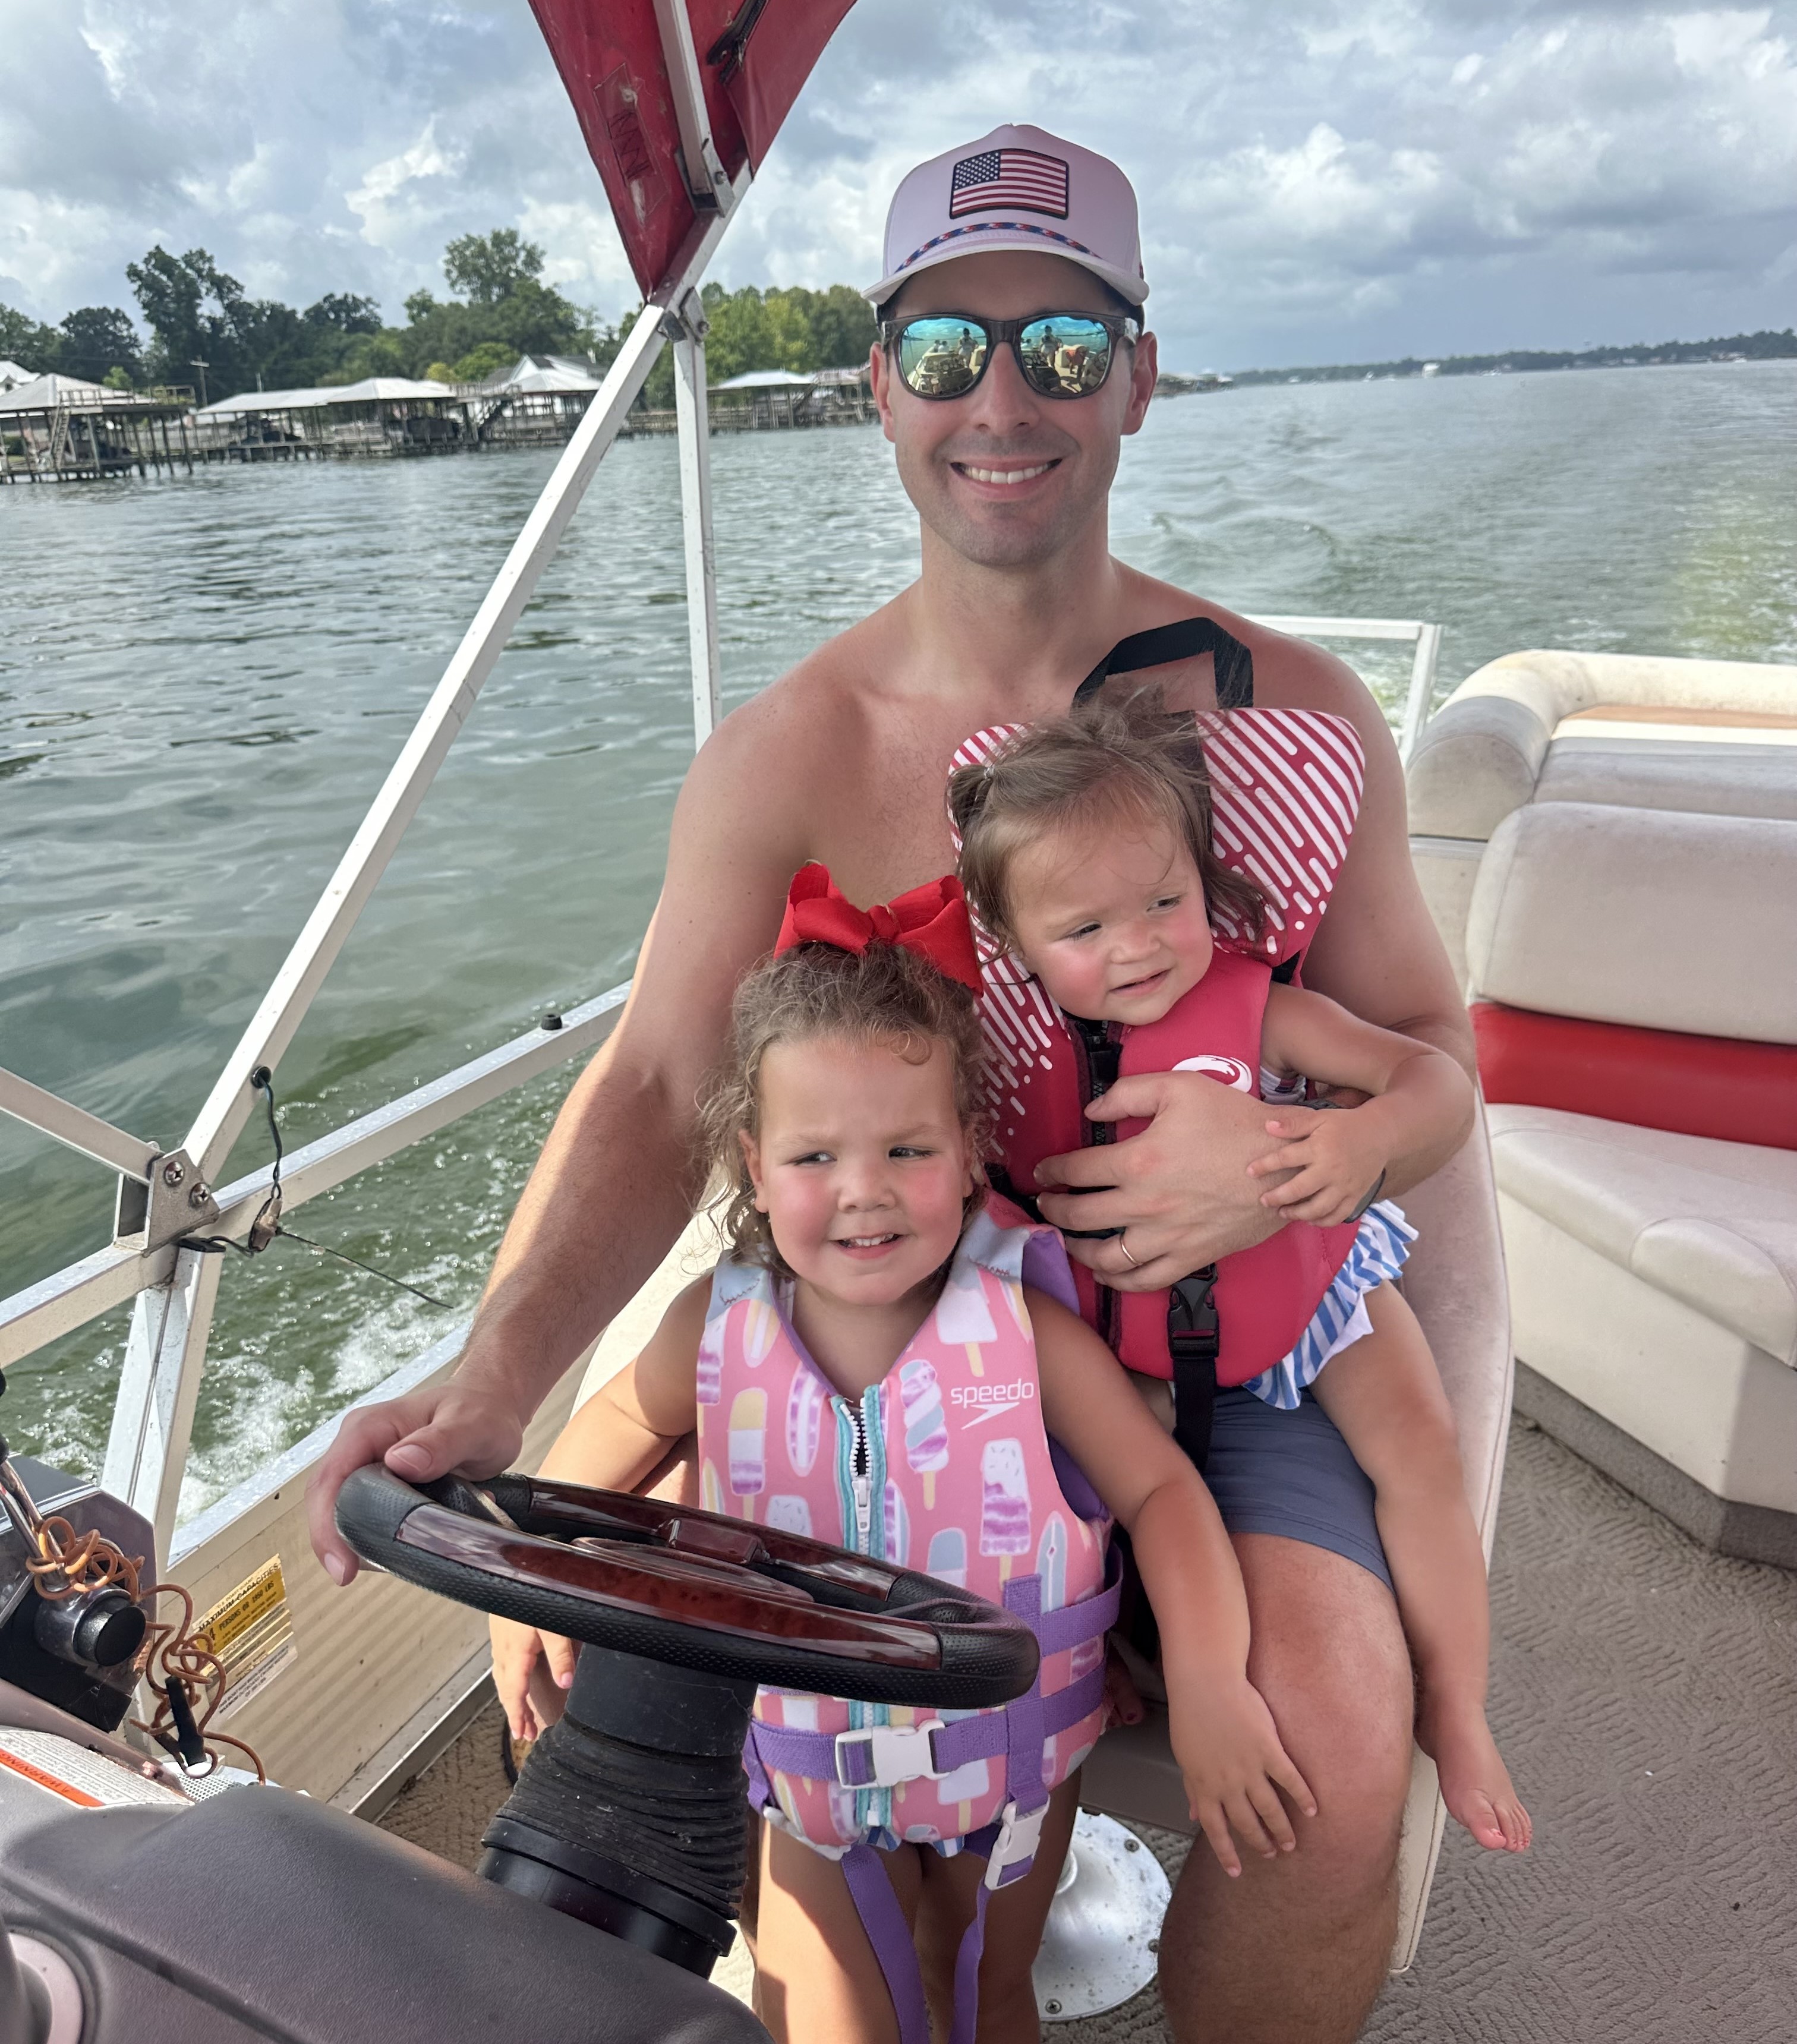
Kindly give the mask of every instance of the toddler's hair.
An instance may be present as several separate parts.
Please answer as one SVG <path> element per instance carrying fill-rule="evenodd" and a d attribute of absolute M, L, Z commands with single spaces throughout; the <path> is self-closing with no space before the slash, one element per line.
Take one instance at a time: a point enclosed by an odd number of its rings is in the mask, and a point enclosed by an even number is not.
<path fill-rule="evenodd" d="M 1009 740 L 985 763 L 959 769 L 950 777 L 948 805 L 961 841 L 959 877 L 981 924 L 999 943 L 1015 943 L 1008 883 L 1014 861 L 1025 847 L 1059 829 L 1151 822 L 1182 837 L 1201 876 L 1211 921 L 1226 923 L 1229 934 L 1254 942 L 1264 929 L 1267 902 L 1256 884 L 1226 866 L 1214 847 L 1212 785 L 1199 726 L 1191 714 L 1169 712 L 1157 684 L 1114 697 L 1105 693 L 1061 717 L 1033 726 Z"/>
<path fill-rule="evenodd" d="M 717 1225 L 738 1260 L 791 1275 L 774 1242 L 767 1217 L 758 1209 L 738 1133 L 760 1135 L 760 1069 L 768 1051 L 776 1044 L 829 1039 L 890 1047 L 911 1062 L 923 1062 L 933 1042 L 941 1041 L 949 1054 L 956 1111 L 967 1135 L 977 1179 L 983 1151 L 984 1117 L 979 1105 L 984 1056 L 980 1022 L 972 993 L 923 959 L 896 945 L 874 943 L 859 955 L 823 943 L 806 943 L 762 959 L 741 980 L 733 999 L 729 1049 L 701 1101 L 702 1131 L 710 1182 L 722 1184 L 713 1202 Z M 983 1179 L 965 1204 L 969 1219 L 985 1197 Z"/>

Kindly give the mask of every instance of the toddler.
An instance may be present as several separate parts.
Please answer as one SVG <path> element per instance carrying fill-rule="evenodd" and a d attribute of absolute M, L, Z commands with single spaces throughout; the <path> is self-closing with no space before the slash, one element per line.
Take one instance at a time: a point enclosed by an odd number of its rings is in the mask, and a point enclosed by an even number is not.
<path fill-rule="evenodd" d="M 745 1760 L 762 1815 L 756 2008 L 777 2039 L 886 2037 L 896 2008 L 902 2044 L 925 2044 L 926 2003 L 942 2036 L 972 2037 L 975 1980 L 981 2042 L 1038 2036 L 1030 1970 L 1076 1815 L 1078 1769 L 1103 1724 L 1103 1635 L 1117 1606 L 1106 1566 L 1111 1520 L 1126 1527 L 1162 1621 L 1172 1739 L 1195 1815 L 1226 1868 L 1240 1872 L 1237 1839 L 1267 1856 L 1295 1846 L 1291 1815 L 1315 1807 L 1248 1673 L 1246 1603 L 1218 1513 L 1195 1472 L 1134 1397 L 1108 1349 L 1079 1319 L 1060 1238 L 987 1195 L 981 1166 L 979 971 L 963 896 L 952 877 L 864 913 L 811 866 L 795 879 L 778 951 L 745 976 L 734 997 L 732 1052 L 706 1115 L 728 1254 L 673 1304 L 648 1347 L 578 1412 L 544 1464 L 544 1474 L 614 1489 L 636 1486 L 696 1430 L 703 1506 L 933 1573 L 1025 1615 L 1042 1644 L 1041 1678 L 1024 1713 L 916 1711 L 763 1689 Z M 530 1738 L 554 1715 L 574 1658 L 569 1643 L 494 1619 L 494 1678 L 515 1736 Z"/>
<path fill-rule="evenodd" d="M 1530 1830 L 1484 1717 L 1489 1631 L 1483 1554 L 1465 1495 L 1451 1415 L 1426 1340 L 1394 1282 L 1414 1235 L 1395 1205 L 1369 1204 L 1392 1159 L 1448 1136 L 1465 1116 L 1468 1082 L 1452 1058 L 1414 1039 L 1367 1024 L 1320 995 L 1274 982 L 1266 962 L 1216 943 L 1212 918 L 1256 938 L 1264 906 L 1256 888 L 1215 854 L 1202 747 L 1194 718 L 1168 714 L 1152 688 L 1118 704 L 1101 701 L 1010 738 L 986 763 L 956 771 L 949 793 L 968 899 L 993 940 L 1037 982 L 1066 1022 L 1068 1083 L 1076 1066 L 1089 1100 L 1121 1069 L 1191 1069 L 1253 1091 L 1257 1070 L 1283 1096 L 1295 1076 L 1367 1100 L 1351 1114 L 1282 1105 L 1265 1125 L 1278 1146 L 1249 1170 L 1278 1181 L 1261 1197 L 1287 1224 L 1269 1242 L 1219 1264 L 1169 1294 L 1085 1289 L 1086 1310 L 1129 1365 L 1175 1379 L 1183 1331 L 1214 1308 L 1218 1381 L 1241 1383 L 1277 1407 L 1315 1397 L 1376 1489 L 1376 1520 L 1419 1678 L 1418 1739 L 1437 1764 L 1448 1809 L 1487 1848 L 1524 1850 Z M 1079 1143 L 1044 1135 L 1040 1114 L 1006 1145 L 1012 1180 L 1029 1186 L 1034 1162 Z M 1083 1118 L 1085 1141 L 1106 1140 L 1109 1126 Z M 1272 1347 L 1242 1362 L 1255 1337 Z"/>

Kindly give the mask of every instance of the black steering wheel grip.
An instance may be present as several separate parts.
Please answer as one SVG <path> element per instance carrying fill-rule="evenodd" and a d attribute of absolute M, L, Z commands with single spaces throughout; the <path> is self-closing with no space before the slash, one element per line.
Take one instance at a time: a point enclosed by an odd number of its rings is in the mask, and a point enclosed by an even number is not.
<path fill-rule="evenodd" d="M 968 1709 L 1001 1706 L 1026 1692 L 1037 1676 L 1038 1643 L 1022 1619 L 941 1581 L 791 1533 L 660 1500 L 514 1474 L 476 1483 L 454 1477 L 418 1489 L 378 1464 L 355 1471 L 344 1482 L 336 1508 L 338 1530 L 363 1559 L 437 1595 L 541 1630 L 725 1679 L 922 1708 Z"/>

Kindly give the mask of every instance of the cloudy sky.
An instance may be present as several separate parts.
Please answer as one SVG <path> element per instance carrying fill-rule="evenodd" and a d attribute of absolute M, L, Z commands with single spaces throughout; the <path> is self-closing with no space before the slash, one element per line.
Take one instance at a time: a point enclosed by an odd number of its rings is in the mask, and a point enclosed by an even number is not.
<path fill-rule="evenodd" d="M 1154 319 L 1173 366 L 1228 367 L 1719 334 L 1791 322 L 1797 312 L 1797 5 L 1691 10 L 1514 0 L 860 0 L 820 64 L 714 271 L 726 283 L 867 282 L 876 275 L 886 195 L 905 167 L 1010 119 L 1037 122 L 1120 158 L 1140 192 Z M 409 290 L 441 286 L 440 251 L 455 233 L 515 224 L 548 250 L 548 275 L 573 298 L 614 317 L 636 298 L 596 178 L 525 0 L 0 0 L 0 299 L 52 321 L 75 304 L 131 304 L 122 267 L 152 244 L 205 247 L 253 292 L 303 305 L 329 289 L 370 293 L 395 320 Z"/>

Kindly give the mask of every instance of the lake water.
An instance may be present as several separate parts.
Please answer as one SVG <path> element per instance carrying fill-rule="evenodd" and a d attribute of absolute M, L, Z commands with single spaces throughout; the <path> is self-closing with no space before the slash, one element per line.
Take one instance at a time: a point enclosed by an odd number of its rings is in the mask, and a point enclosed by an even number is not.
<path fill-rule="evenodd" d="M 0 490 L 0 1062 L 144 1137 L 177 1143 L 346 843 L 553 463 L 548 453 L 418 462 L 216 470 L 173 480 Z M 1797 662 L 1797 363 L 1249 389 L 1160 403 L 1126 451 L 1114 504 L 1114 544 L 1133 563 L 1237 606 L 1273 613 L 1422 617 L 1444 624 L 1441 692 L 1491 656 L 1532 645 Z M 675 449 L 657 440 L 618 446 L 279 1074 L 287 1142 L 294 1147 L 627 976 L 658 883 L 671 806 L 691 747 Z M 725 696 L 738 701 L 902 586 L 916 571 L 915 526 L 876 430 L 717 439 L 713 447 Z M 283 1243 L 226 1266 L 182 1510 L 189 1514 L 437 1336 L 451 1316 Z M 570 1074 L 515 1094 L 306 1208 L 298 1227 L 467 1308 Z M 0 1296 L 48 1274 L 108 1239 L 114 1182 L 102 1168 L 0 1122 Z M 103 1451 L 126 1317 L 115 1313 L 13 1371 L 0 1427 L 16 1444 L 90 1471 Z M 1359 662 L 1393 701 L 1409 667 L 1406 647 Z M 265 1160 L 253 1124 L 229 1175 Z"/>

